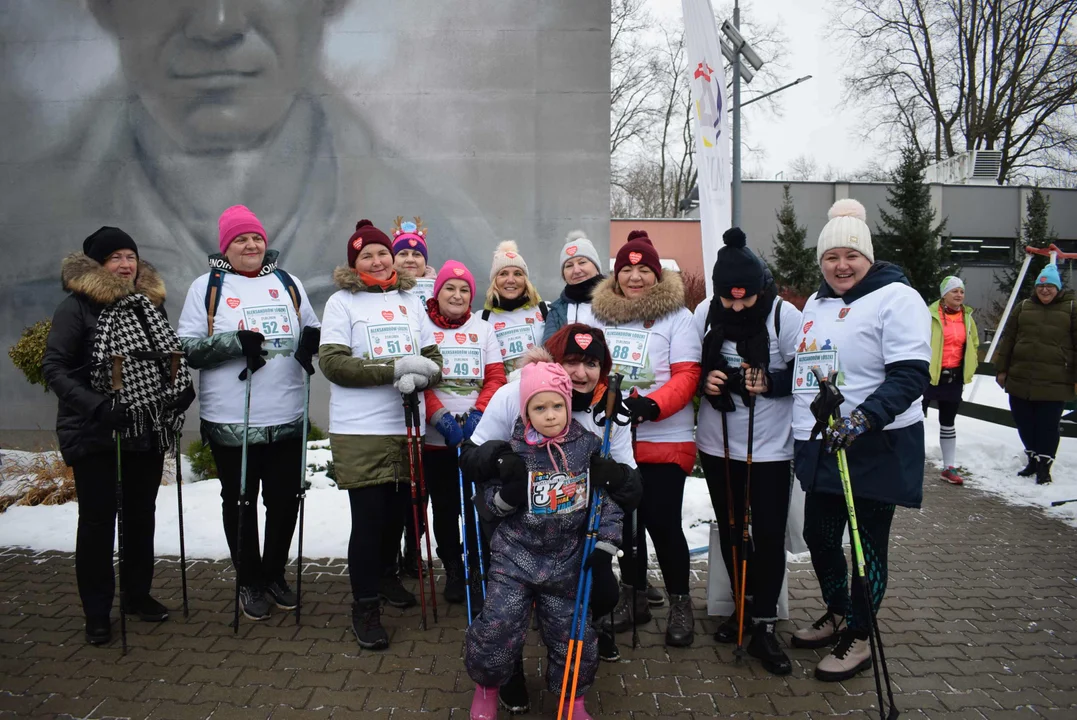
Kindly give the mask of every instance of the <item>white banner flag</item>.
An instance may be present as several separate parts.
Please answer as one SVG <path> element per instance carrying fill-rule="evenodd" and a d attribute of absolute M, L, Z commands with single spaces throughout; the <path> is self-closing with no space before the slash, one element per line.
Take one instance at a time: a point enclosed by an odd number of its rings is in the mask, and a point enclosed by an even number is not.
<path fill-rule="evenodd" d="M 712 292 L 711 274 L 723 234 L 731 225 L 731 145 L 726 117 L 730 107 L 727 95 L 723 59 L 717 27 L 710 0 L 682 0 L 689 79 L 696 118 L 696 164 L 698 171 L 699 205 L 704 271 L 708 295 Z"/>

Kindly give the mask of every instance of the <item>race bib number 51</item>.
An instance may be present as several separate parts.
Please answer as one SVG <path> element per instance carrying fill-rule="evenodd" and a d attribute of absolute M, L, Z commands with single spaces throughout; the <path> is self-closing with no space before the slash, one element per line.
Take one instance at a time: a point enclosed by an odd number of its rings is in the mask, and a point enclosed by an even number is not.
<path fill-rule="evenodd" d="M 397 357 L 415 354 L 414 340 L 412 336 L 410 326 L 406 323 L 373 324 L 367 328 L 367 338 L 372 358 Z"/>
<path fill-rule="evenodd" d="M 794 368 L 794 380 L 793 393 L 818 393 L 818 384 L 813 369 L 818 369 L 824 378 L 829 376 L 831 372 L 838 370 L 838 355 L 836 350 L 804 352 L 797 353 Z"/>
<path fill-rule="evenodd" d="M 544 515 L 566 514 L 586 509 L 588 494 L 588 474 L 586 471 L 578 475 L 570 475 L 562 472 L 540 473 L 529 473 L 529 509 L 532 514 Z"/>

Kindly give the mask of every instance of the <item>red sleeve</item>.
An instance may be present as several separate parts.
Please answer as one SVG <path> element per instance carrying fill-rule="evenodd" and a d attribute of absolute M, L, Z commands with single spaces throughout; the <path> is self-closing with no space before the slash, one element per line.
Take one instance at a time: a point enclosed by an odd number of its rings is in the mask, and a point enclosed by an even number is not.
<path fill-rule="evenodd" d="M 475 404 L 475 408 L 481 412 L 484 412 L 490 400 L 496 391 L 501 387 L 506 384 L 507 380 L 503 363 L 499 361 L 498 362 L 487 364 L 484 368 L 484 382 Z"/>
<path fill-rule="evenodd" d="M 426 422 L 432 422 L 432 417 L 436 412 L 444 407 L 442 403 L 438 398 L 433 389 L 426 389 L 424 392 L 426 415 Z"/>
<path fill-rule="evenodd" d="M 662 387 L 646 396 L 658 404 L 660 411 L 658 421 L 664 420 L 678 412 L 691 402 L 696 392 L 701 374 L 701 365 L 697 362 L 681 362 L 670 365 L 671 377 Z"/>

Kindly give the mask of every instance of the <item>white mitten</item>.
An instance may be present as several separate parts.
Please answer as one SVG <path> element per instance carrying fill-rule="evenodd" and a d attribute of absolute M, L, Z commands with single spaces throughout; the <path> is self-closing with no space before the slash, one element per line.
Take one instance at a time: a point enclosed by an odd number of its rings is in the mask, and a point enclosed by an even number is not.
<path fill-rule="evenodd" d="M 429 383 L 428 378 L 422 374 L 408 372 L 394 382 L 394 385 L 400 393 L 407 395 L 426 388 Z"/>
<path fill-rule="evenodd" d="M 408 355 L 396 359 L 394 366 L 394 380 L 399 381 L 407 374 L 417 374 L 429 378 L 434 377 L 440 370 L 439 366 L 431 360 L 420 355 Z M 425 387 L 427 383 L 423 383 L 422 387 Z"/>

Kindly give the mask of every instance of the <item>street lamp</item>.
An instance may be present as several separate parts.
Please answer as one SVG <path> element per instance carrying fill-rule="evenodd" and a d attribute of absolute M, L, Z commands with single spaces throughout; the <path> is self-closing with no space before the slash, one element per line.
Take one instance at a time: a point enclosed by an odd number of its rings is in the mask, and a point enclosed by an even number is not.
<path fill-rule="evenodd" d="M 731 195 L 731 218 L 733 226 L 739 226 L 741 218 L 741 159 L 740 82 L 746 70 L 745 81 L 749 83 L 753 75 L 741 62 L 742 55 L 756 72 L 763 66 L 763 61 L 747 42 L 739 32 L 740 13 L 739 8 L 739 0 L 735 0 L 733 22 L 725 21 L 721 28 L 723 33 L 728 39 L 732 56 L 733 87 L 732 172 Z M 724 55 L 726 51 L 726 43 L 722 42 Z"/>

